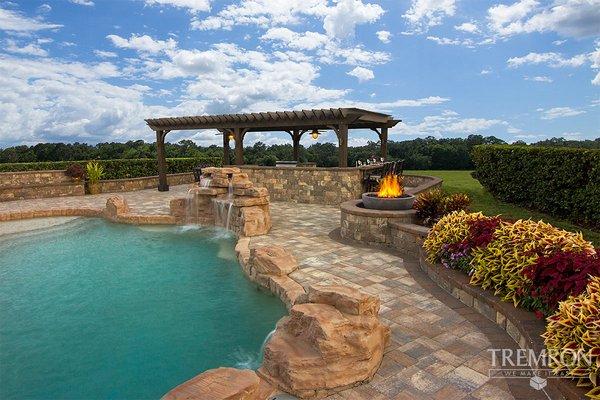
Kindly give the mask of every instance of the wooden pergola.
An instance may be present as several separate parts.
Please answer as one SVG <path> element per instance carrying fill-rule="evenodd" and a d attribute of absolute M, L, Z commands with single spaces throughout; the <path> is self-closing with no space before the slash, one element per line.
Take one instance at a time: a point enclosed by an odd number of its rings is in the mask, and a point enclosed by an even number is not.
<path fill-rule="evenodd" d="M 215 129 L 219 131 L 223 139 L 224 157 L 223 164 L 229 164 L 230 136 L 235 142 L 235 165 L 244 165 L 243 150 L 243 141 L 247 132 L 284 131 L 290 134 L 293 142 L 293 154 L 295 161 L 298 161 L 300 140 L 303 134 L 315 130 L 332 130 L 336 133 L 339 144 L 339 167 L 346 167 L 348 156 L 348 130 L 353 129 L 369 129 L 374 131 L 378 134 L 381 145 L 381 157 L 387 158 L 387 151 L 388 129 L 401 122 L 386 114 L 355 108 L 330 108 L 305 110 L 198 116 L 149 119 L 145 120 L 149 127 L 156 132 L 159 181 L 159 191 L 167 191 L 165 148 L 165 137 L 170 131 L 179 130 L 194 130 Z"/>

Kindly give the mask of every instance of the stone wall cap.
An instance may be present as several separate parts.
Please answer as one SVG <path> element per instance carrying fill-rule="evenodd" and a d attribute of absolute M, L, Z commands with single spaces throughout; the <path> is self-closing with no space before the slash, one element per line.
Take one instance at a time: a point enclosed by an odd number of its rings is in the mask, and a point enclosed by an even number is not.
<path fill-rule="evenodd" d="M 377 218 L 403 218 L 408 215 L 412 215 L 416 214 L 416 210 L 401 210 L 393 211 L 379 210 L 375 210 L 367 209 L 363 207 L 359 207 L 363 200 L 350 200 L 340 204 L 341 211 L 348 214 L 368 217 Z"/>

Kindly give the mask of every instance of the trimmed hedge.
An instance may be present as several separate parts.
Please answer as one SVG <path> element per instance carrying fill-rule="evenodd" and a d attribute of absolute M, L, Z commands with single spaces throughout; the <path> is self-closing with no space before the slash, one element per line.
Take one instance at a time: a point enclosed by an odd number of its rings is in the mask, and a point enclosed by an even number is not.
<path fill-rule="evenodd" d="M 103 166 L 105 172 L 103 180 L 143 177 L 158 175 L 156 159 L 115 159 L 113 160 L 97 160 L 100 165 Z M 70 164 L 78 163 L 84 166 L 88 161 L 60 161 L 56 162 L 13 163 L 4 163 L 0 164 L 0 172 L 13 172 L 43 170 L 66 170 Z M 202 157 L 198 158 L 167 158 L 167 174 L 178 173 L 192 172 L 193 168 L 201 164 L 205 164 L 213 166 L 221 166 L 222 160 L 216 157 Z"/>
<path fill-rule="evenodd" d="M 472 154 L 476 170 L 474 175 L 488 191 L 501 200 L 544 212 L 554 216 L 566 218 L 576 223 L 600 230 L 600 150 L 595 149 L 490 145 L 481 145 L 474 148 Z"/>

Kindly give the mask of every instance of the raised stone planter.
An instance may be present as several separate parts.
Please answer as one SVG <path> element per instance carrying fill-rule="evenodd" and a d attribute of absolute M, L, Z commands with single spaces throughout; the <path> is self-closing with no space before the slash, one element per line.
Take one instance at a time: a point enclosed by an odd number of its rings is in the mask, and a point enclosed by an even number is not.
<path fill-rule="evenodd" d="M 391 222 L 402 223 L 414 223 L 416 220 L 416 211 L 412 210 L 393 211 L 381 210 L 374 210 L 363 208 L 361 200 L 351 200 L 345 202 L 340 205 L 341 215 L 341 222 L 340 235 L 345 239 L 349 239 L 358 241 L 373 245 L 378 245 L 391 246 L 393 242 L 392 238 L 390 224 Z"/>

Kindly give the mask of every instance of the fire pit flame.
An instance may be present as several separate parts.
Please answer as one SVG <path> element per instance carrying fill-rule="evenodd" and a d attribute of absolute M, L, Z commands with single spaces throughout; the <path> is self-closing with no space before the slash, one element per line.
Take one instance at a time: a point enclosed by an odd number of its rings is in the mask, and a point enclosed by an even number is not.
<path fill-rule="evenodd" d="M 393 174 L 388 174 L 381 179 L 379 183 L 379 189 L 377 193 L 377 197 L 382 198 L 395 198 L 403 196 L 404 192 L 403 178 L 399 175 Z"/>

